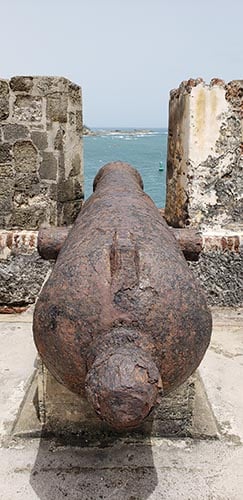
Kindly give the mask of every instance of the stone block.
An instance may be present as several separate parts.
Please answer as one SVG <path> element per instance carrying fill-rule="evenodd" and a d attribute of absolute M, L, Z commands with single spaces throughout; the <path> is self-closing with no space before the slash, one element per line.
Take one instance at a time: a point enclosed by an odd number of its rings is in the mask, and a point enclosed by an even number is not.
<path fill-rule="evenodd" d="M 8 81 L 4 80 L 5 79 L 0 79 L 0 95 L 4 97 L 8 97 L 9 95 L 9 86 Z"/>
<path fill-rule="evenodd" d="M 32 131 L 31 136 L 32 141 L 39 151 L 43 151 L 44 150 L 48 147 L 48 143 L 47 132 L 37 131 Z"/>
<path fill-rule="evenodd" d="M 33 77 L 29 76 L 17 76 L 10 79 L 10 86 L 13 91 L 22 92 L 28 92 L 32 89 L 33 85 Z"/>
<path fill-rule="evenodd" d="M 63 202 L 65 202 L 73 200 L 82 199 L 83 197 L 83 193 L 82 188 L 80 184 L 77 179 L 71 177 L 67 180 L 63 181 L 58 184 L 58 201 Z"/>
<path fill-rule="evenodd" d="M 78 85 L 72 82 L 70 82 L 69 85 L 69 94 L 73 104 L 77 105 L 81 107 L 81 99 L 82 101 L 81 89 Z"/>
<path fill-rule="evenodd" d="M 74 112 L 69 112 L 68 115 L 69 119 L 69 123 L 72 127 L 73 126 L 75 125 L 76 117 Z"/>
<path fill-rule="evenodd" d="M 11 219 L 10 224 L 12 228 L 25 229 L 37 229 L 43 225 L 50 225 L 55 224 L 56 215 L 55 208 L 50 205 L 47 201 L 40 203 L 38 197 L 32 204 L 27 206 L 23 205 L 17 207 L 15 206 L 13 210 Z"/>
<path fill-rule="evenodd" d="M 57 201 L 57 185 L 56 183 L 52 183 L 50 184 L 49 182 L 48 186 L 48 190 L 50 199 Z"/>
<path fill-rule="evenodd" d="M 62 94 L 59 92 L 56 93 L 48 96 L 47 99 L 47 111 L 46 109 L 47 116 L 47 120 L 54 122 L 56 121 L 60 123 L 66 123 L 67 121 L 68 98 L 66 94 Z"/>
<path fill-rule="evenodd" d="M 28 138 L 29 134 L 29 131 L 27 127 L 23 125 L 15 123 L 9 123 L 3 126 L 3 139 L 8 142 L 13 143 L 18 140 L 20 139 L 24 139 Z"/>
<path fill-rule="evenodd" d="M 28 140 L 18 141 L 14 144 L 13 149 L 14 165 L 17 172 L 21 172 L 25 174 L 27 173 L 36 172 L 38 163 L 38 154 L 36 149 L 32 142 Z"/>
<path fill-rule="evenodd" d="M 2 97 L 0 95 L 0 120 L 5 120 L 9 115 L 9 102 L 8 98 Z"/>
<path fill-rule="evenodd" d="M 11 144 L 7 143 L 0 143 L 0 163 L 12 162 L 12 148 Z"/>
<path fill-rule="evenodd" d="M 1 214 L 0 212 L 0 227 L 3 229 L 7 229 L 9 226 L 11 218 L 11 213 L 7 214 Z"/>
<path fill-rule="evenodd" d="M 12 196 L 11 192 L 7 191 L 3 194 L 0 194 L 0 213 L 5 214 L 3 215 L 10 214 L 11 214 L 12 209 L 13 207 L 13 203 Z"/>
<path fill-rule="evenodd" d="M 70 172 L 69 177 L 73 177 L 78 176 L 81 174 L 81 156 L 78 154 L 77 154 L 73 157 L 72 162 L 72 168 Z"/>
<path fill-rule="evenodd" d="M 60 182 L 64 180 L 65 180 L 65 156 L 63 151 L 59 151 L 58 160 L 58 181 Z"/>
<path fill-rule="evenodd" d="M 69 93 L 69 89 L 72 84 L 72 82 L 64 77 L 43 76 L 45 77 L 35 77 L 34 80 L 34 85 L 32 93 L 35 95 L 47 96 L 58 92 L 59 93 Z"/>
<path fill-rule="evenodd" d="M 41 122 L 42 118 L 42 97 L 34 97 L 27 94 L 22 95 L 17 95 L 14 103 L 13 110 L 13 120 L 23 122 L 37 123 Z"/>
<path fill-rule="evenodd" d="M 82 186 L 78 179 L 74 179 L 74 198 L 75 200 L 79 200 L 84 198 L 84 195 L 83 191 Z"/>
<path fill-rule="evenodd" d="M 57 176 L 57 161 L 53 153 L 49 152 L 43 152 L 42 155 L 42 161 L 39 168 L 39 174 L 41 179 L 43 179 L 56 180 Z"/>
<path fill-rule="evenodd" d="M 5 191 L 6 187 L 6 183 L 9 179 L 10 180 L 13 182 L 14 182 L 15 176 L 15 171 L 11 163 L 7 164 L 0 164 L 0 177 L 1 181 L 0 188 L 0 193 Z"/>
<path fill-rule="evenodd" d="M 13 207 L 14 188 L 15 180 L 15 175 L 12 165 L 0 165 L 0 211 L 1 215 L 5 217 L 7 215 L 11 214 Z M 2 226 L 5 227 L 6 223 L 6 218 Z"/>
<path fill-rule="evenodd" d="M 54 141 L 54 148 L 58 150 L 63 151 L 63 140 L 65 135 L 65 131 L 61 128 L 59 128 L 56 134 Z"/>
<path fill-rule="evenodd" d="M 77 110 L 76 113 L 76 129 L 78 133 L 82 134 L 83 126 L 82 112 L 81 110 Z"/>
<path fill-rule="evenodd" d="M 9 109 L 10 111 L 9 104 L 9 89 L 8 82 L 4 80 L 0 80 L 0 120 L 5 120 L 9 115 Z"/>
<path fill-rule="evenodd" d="M 57 221 L 58 225 L 62 225 L 69 226 L 73 224 L 79 213 L 82 207 L 83 200 L 75 200 L 73 201 L 69 201 L 62 203 L 59 202 L 57 206 L 58 212 L 58 217 Z"/>
<path fill-rule="evenodd" d="M 21 172 L 17 172 L 15 178 L 15 200 L 17 201 L 16 195 L 21 194 L 22 194 L 21 201 L 22 199 L 21 204 L 25 204 L 28 202 L 28 198 L 30 198 L 39 194 L 40 192 L 40 183 L 38 178 L 35 172 L 25 172 L 27 173 Z M 18 199 L 20 200 L 20 196 Z"/>
<path fill-rule="evenodd" d="M 58 201 L 60 202 L 64 202 L 69 201 L 74 199 L 74 184 L 73 179 L 67 179 L 69 180 L 64 180 L 58 183 Z"/>

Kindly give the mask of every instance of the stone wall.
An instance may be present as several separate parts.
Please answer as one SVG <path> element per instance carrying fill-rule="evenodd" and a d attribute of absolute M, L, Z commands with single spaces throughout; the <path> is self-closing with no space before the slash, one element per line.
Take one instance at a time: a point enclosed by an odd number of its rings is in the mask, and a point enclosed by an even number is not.
<path fill-rule="evenodd" d="M 71 225 L 82 205 L 83 192 L 82 145 L 82 108 L 80 88 L 64 78 L 50 77 L 15 77 L 10 80 L 0 80 L 0 306 L 21 306 L 34 302 L 51 264 L 38 255 L 36 247 L 38 228 L 55 225 Z M 190 227 L 198 229 L 203 238 L 203 248 L 198 261 L 189 263 L 206 292 L 209 304 L 237 306 L 243 304 L 242 281 L 243 256 L 242 241 L 242 195 L 243 191 L 242 160 L 242 81 L 234 81 L 227 84 L 215 78 L 209 85 L 198 79 L 182 83 L 179 88 L 171 92 L 169 126 L 167 182 L 167 195 L 165 216 L 169 224 L 175 227 Z"/>
<path fill-rule="evenodd" d="M 8 236 L 5 242 L 5 249 L 0 256 L 0 306 L 22 306 L 34 302 L 51 264 L 41 259 L 37 252 L 35 238 L 27 241 L 26 229 L 34 230 L 41 227 L 69 225 L 73 223 L 82 206 L 83 196 L 82 127 L 82 111 L 81 90 L 79 86 L 62 77 L 42 77 L 20 76 L 6 80 L 0 79 L 0 230 L 23 230 L 21 234 L 14 233 L 15 244 L 13 245 Z M 25 244 L 18 243 L 25 238 Z"/>
<path fill-rule="evenodd" d="M 170 97 L 167 172 L 167 189 L 165 215 L 169 224 L 176 227 L 183 227 L 188 226 L 204 229 L 210 227 L 223 227 L 228 229 L 240 224 L 240 215 L 243 211 L 243 178 L 242 174 L 243 160 L 243 127 L 242 123 L 243 89 L 243 81 L 233 81 L 227 84 L 223 80 L 213 79 L 208 86 L 202 79 L 183 81 L 178 89 L 172 91 Z"/>
<path fill-rule="evenodd" d="M 213 233 L 206 233 L 177 229 L 175 235 L 182 249 L 187 248 L 186 256 L 190 267 L 200 281 L 210 305 L 237 306 L 243 305 L 243 251 L 243 232 L 235 233 L 228 231 Z M 0 301 L 8 311 L 10 306 L 18 307 L 25 303 L 30 303 L 34 301 L 50 266 L 48 262 L 39 257 L 37 253 L 37 242 L 39 238 L 39 249 L 43 258 L 50 258 L 50 241 L 56 241 L 56 252 L 52 252 L 52 258 L 55 259 L 67 236 L 70 228 L 62 228 L 61 235 L 59 229 L 59 238 L 51 228 L 49 243 L 37 230 L 0 230 L 0 279 Z M 43 252 L 43 241 L 45 241 L 49 252 Z"/>
<path fill-rule="evenodd" d="M 189 262 L 189 265 L 197 278 L 200 282 L 203 289 L 207 297 L 208 304 L 214 306 L 243 306 L 243 231 L 234 232 L 225 230 L 216 231 L 201 233 L 203 241 L 202 250 L 198 260 L 199 261 Z"/>
<path fill-rule="evenodd" d="M 0 80 L 0 227 L 8 229 L 16 228 L 31 229 L 43 226 L 58 225 L 68 225 L 73 222 L 82 205 L 83 195 L 82 142 L 81 143 L 82 119 L 81 88 L 75 84 L 64 78 L 52 77 L 14 77 L 10 80 Z"/>
<path fill-rule="evenodd" d="M 210 305 L 234 306 L 243 305 L 243 274 L 243 250 L 242 243 L 237 246 L 223 245 L 214 247 L 212 243 L 217 237 L 222 242 L 235 240 L 242 242 L 243 216 L 243 171 L 243 81 L 233 81 L 227 84 L 223 80 L 213 79 L 208 85 L 200 78 L 182 83 L 178 89 L 172 91 L 170 96 L 167 170 L 167 187 L 165 217 L 170 225 L 176 227 L 189 227 L 197 229 L 203 233 L 205 241 L 209 237 L 211 245 L 205 245 L 198 261 L 189 264 L 202 284 Z"/>

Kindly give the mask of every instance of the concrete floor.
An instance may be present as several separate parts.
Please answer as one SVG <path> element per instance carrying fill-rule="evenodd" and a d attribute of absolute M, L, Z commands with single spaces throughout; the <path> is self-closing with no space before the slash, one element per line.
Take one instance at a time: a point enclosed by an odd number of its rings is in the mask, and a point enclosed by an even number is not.
<path fill-rule="evenodd" d="M 24 395 L 34 371 L 35 353 L 31 331 L 32 312 L 27 312 L 20 315 L 0 315 L 0 379 L 1 383 L 0 406 L 0 499 L 9 500 L 19 499 L 23 500 L 36 499 L 48 500 L 77 499 L 83 500 L 110 499 L 116 500 L 171 499 L 199 500 L 203 499 L 243 500 L 243 309 L 215 309 L 213 313 L 214 325 L 211 345 L 200 367 L 200 373 L 219 428 L 219 439 L 210 440 L 153 438 L 142 443 L 132 443 L 116 442 L 112 445 L 104 448 L 92 447 L 72 447 L 53 439 L 10 439 L 10 433 Z"/>

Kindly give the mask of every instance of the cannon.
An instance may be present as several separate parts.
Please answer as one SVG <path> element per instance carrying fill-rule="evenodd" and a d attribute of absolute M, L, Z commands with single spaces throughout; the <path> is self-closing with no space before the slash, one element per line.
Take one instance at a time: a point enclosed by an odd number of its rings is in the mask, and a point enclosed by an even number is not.
<path fill-rule="evenodd" d="M 138 171 L 126 163 L 115 162 L 103 166 L 94 179 L 93 193 L 84 205 L 60 250 L 55 266 L 38 299 L 34 314 L 33 329 L 36 346 L 45 365 L 57 380 L 75 393 L 86 396 L 101 419 L 117 430 L 130 429 L 138 427 L 160 399 L 185 381 L 197 368 L 209 344 L 211 333 L 211 315 L 198 282 L 193 277 L 178 243 L 150 197 L 144 192 L 142 179 Z"/>

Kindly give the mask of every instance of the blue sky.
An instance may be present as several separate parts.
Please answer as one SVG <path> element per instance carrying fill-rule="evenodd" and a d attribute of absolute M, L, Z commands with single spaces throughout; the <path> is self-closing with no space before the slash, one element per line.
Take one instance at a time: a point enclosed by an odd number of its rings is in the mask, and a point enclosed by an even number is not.
<path fill-rule="evenodd" d="M 191 0 L 0 0 L 1 24 L 0 36 L 1 48 L 1 78 L 8 78 L 15 75 L 55 75 L 64 76 L 81 85 L 83 92 L 84 121 L 88 126 L 141 127 L 167 127 L 169 91 L 179 85 L 181 81 L 190 78 L 203 77 L 208 83 L 212 77 L 224 78 L 227 82 L 234 79 L 243 79 L 243 1 L 207 0 L 201 1 Z"/>

